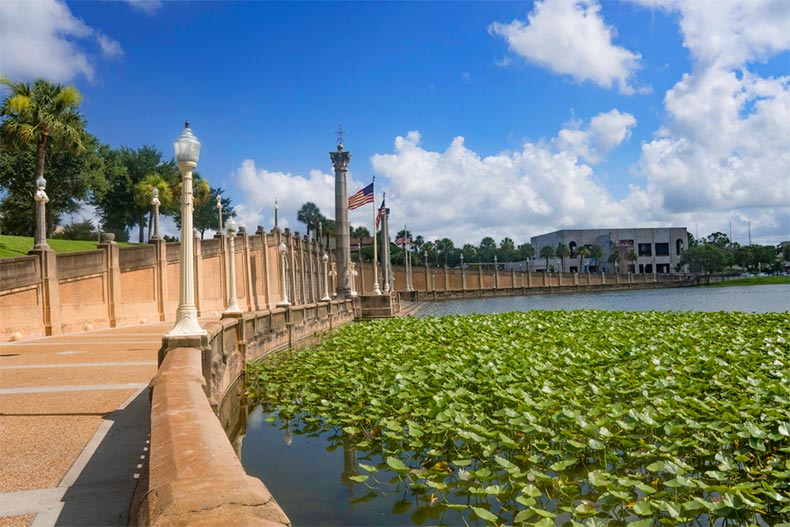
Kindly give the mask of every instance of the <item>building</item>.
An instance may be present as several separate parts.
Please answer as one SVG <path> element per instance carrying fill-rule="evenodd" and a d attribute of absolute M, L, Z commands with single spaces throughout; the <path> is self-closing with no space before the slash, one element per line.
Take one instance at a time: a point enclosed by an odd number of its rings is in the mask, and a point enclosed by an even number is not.
<path fill-rule="evenodd" d="M 584 229 L 560 230 L 530 238 L 535 251 L 535 256 L 529 263 L 529 271 L 546 271 L 546 259 L 540 257 L 542 247 L 551 246 L 555 251 L 559 244 L 567 244 L 572 256 L 561 259 L 556 257 L 549 259 L 549 270 L 572 272 L 591 272 L 649 274 L 675 274 L 680 260 L 680 254 L 687 247 L 688 235 L 686 228 L 662 227 L 658 228 L 606 229 Z M 587 257 L 579 254 L 580 249 L 584 247 L 590 249 L 596 244 L 604 251 L 601 258 Z"/>

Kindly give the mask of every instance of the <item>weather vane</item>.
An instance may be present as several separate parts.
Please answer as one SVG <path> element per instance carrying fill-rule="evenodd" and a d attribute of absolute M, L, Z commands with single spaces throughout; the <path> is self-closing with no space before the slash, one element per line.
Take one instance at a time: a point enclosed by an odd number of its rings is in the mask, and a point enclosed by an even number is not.
<path fill-rule="evenodd" d="M 342 121 L 338 126 L 338 131 L 336 132 L 338 144 L 338 148 L 343 146 L 343 138 L 345 131 L 344 132 Z"/>

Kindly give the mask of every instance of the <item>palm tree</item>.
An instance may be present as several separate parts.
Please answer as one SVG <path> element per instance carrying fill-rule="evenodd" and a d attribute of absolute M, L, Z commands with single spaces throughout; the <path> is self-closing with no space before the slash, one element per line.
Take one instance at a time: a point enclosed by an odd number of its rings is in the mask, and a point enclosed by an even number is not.
<path fill-rule="evenodd" d="M 171 188 L 167 181 L 159 174 L 155 173 L 151 173 L 146 176 L 134 186 L 134 200 L 136 205 L 142 209 L 150 209 L 153 196 L 153 192 L 154 188 L 158 189 L 159 195 L 160 207 L 165 210 L 172 204 L 173 193 Z M 148 237 L 150 240 L 152 225 L 152 217 L 153 211 L 150 210 L 148 224 L 149 228 L 148 233 Z"/>
<path fill-rule="evenodd" d="M 561 272 L 564 272 L 564 258 L 569 257 L 570 255 L 570 251 L 569 246 L 563 243 L 559 243 L 556 249 L 556 256 L 560 258 L 561 268 Z"/>
<path fill-rule="evenodd" d="M 437 251 L 437 256 L 442 253 L 444 261 L 444 265 L 447 266 L 447 262 L 450 251 L 454 249 L 454 243 L 448 238 L 443 238 L 436 241 L 435 244 Z"/>
<path fill-rule="evenodd" d="M 322 232 L 325 238 L 326 247 L 330 247 L 329 246 L 330 237 L 334 237 L 336 234 L 336 222 L 332 219 L 327 218 L 322 216 L 319 223 L 320 223 Z"/>
<path fill-rule="evenodd" d="M 549 259 L 555 257 L 555 251 L 553 247 L 547 245 L 542 247 L 540 251 L 540 257 L 545 258 L 546 262 L 546 271 L 550 270 L 549 269 Z"/>
<path fill-rule="evenodd" d="M 72 86 L 55 85 L 43 80 L 35 80 L 32 85 L 21 82 L 13 82 L 4 76 L 0 78 L 0 84 L 7 86 L 11 91 L 0 107 L 0 116 L 5 118 L 0 126 L 0 138 L 4 144 L 22 146 L 35 146 L 37 155 L 34 182 L 44 175 L 47 149 L 48 145 L 78 153 L 85 150 L 83 142 L 85 133 L 83 120 L 77 110 L 82 98 L 78 90 Z"/>
<path fill-rule="evenodd" d="M 589 248 L 587 246 L 583 246 L 577 250 L 577 254 L 579 255 L 580 261 L 580 270 L 584 270 L 584 259 L 585 257 L 589 257 L 591 256 L 591 252 Z M 588 271 L 589 273 L 589 268 Z"/>
<path fill-rule="evenodd" d="M 500 251 L 499 251 L 503 261 L 508 262 L 512 261 L 512 256 L 515 251 L 515 244 L 513 240 L 509 237 L 505 237 L 500 243 Z"/>
<path fill-rule="evenodd" d="M 611 263 L 615 273 L 619 274 L 619 265 L 620 255 L 619 251 L 615 250 L 610 254 L 608 258 L 608 262 Z"/>
<path fill-rule="evenodd" d="M 601 263 L 601 259 L 604 253 L 602 248 L 597 244 L 593 244 L 590 249 L 590 257 L 595 258 L 596 266 L 597 270 L 600 272 L 602 268 Z"/>
<path fill-rule="evenodd" d="M 635 269 L 635 263 L 638 259 L 638 256 L 636 252 L 632 249 L 627 256 L 627 258 L 632 265 L 634 265 L 634 271 Z"/>
<path fill-rule="evenodd" d="M 307 230 L 306 235 L 310 235 L 311 230 L 316 231 L 322 217 L 320 210 L 313 202 L 307 202 L 302 205 L 297 214 L 297 220 L 305 224 Z"/>
<path fill-rule="evenodd" d="M 520 257 L 525 258 L 523 259 L 528 260 L 533 257 L 534 257 L 535 253 L 535 247 L 530 243 L 525 243 L 518 246 L 518 250 Z"/>

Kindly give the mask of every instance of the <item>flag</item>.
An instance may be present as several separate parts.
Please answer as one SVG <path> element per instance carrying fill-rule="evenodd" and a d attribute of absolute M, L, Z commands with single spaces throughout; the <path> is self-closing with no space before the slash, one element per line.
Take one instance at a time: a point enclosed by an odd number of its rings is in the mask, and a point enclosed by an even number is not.
<path fill-rule="evenodd" d="M 410 243 L 409 237 L 407 236 L 401 236 L 396 238 L 395 243 L 395 244 L 399 246 L 406 245 Z"/>
<path fill-rule="evenodd" d="M 354 210 L 366 204 L 374 202 L 374 185 L 371 183 L 348 198 L 348 210 Z"/>
<path fill-rule="evenodd" d="M 380 223 L 381 219 L 385 214 L 386 216 L 386 211 L 385 200 L 383 200 L 375 219 L 375 230 L 378 230 Z"/>

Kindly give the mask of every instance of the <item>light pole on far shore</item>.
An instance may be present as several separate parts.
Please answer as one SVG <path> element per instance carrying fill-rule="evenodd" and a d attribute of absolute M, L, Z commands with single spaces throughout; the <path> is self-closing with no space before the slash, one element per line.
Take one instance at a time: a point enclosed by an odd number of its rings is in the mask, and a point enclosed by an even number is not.
<path fill-rule="evenodd" d="M 194 279 L 193 195 L 192 188 L 192 174 L 197 165 L 199 158 L 201 144 L 193 134 L 187 120 L 182 133 L 174 143 L 176 160 L 182 173 L 181 213 L 181 249 L 180 272 L 179 304 L 176 315 L 176 321 L 175 325 L 166 336 L 170 337 L 183 336 L 200 336 L 208 334 L 199 324 L 195 302 Z"/>
<path fill-rule="evenodd" d="M 235 239 L 237 231 L 237 225 L 231 216 L 226 224 L 229 246 L 229 271 L 230 279 L 228 297 L 228 305 L 222 316 L 236 317 L 240 316 L 242 312 L 238 304 L 236 290 L 235 265 Z M 221 219 L 221 211 L 220 216 Z"/>
<path fill-rule="evenodd" d="M 329 294 L 328 275 L 328 265 L 329 257 L 325 251 L 321 258 L 323 263 L 324 279 L 324 294 L 320 301 L 331 301 L 331 298 Z"/>

